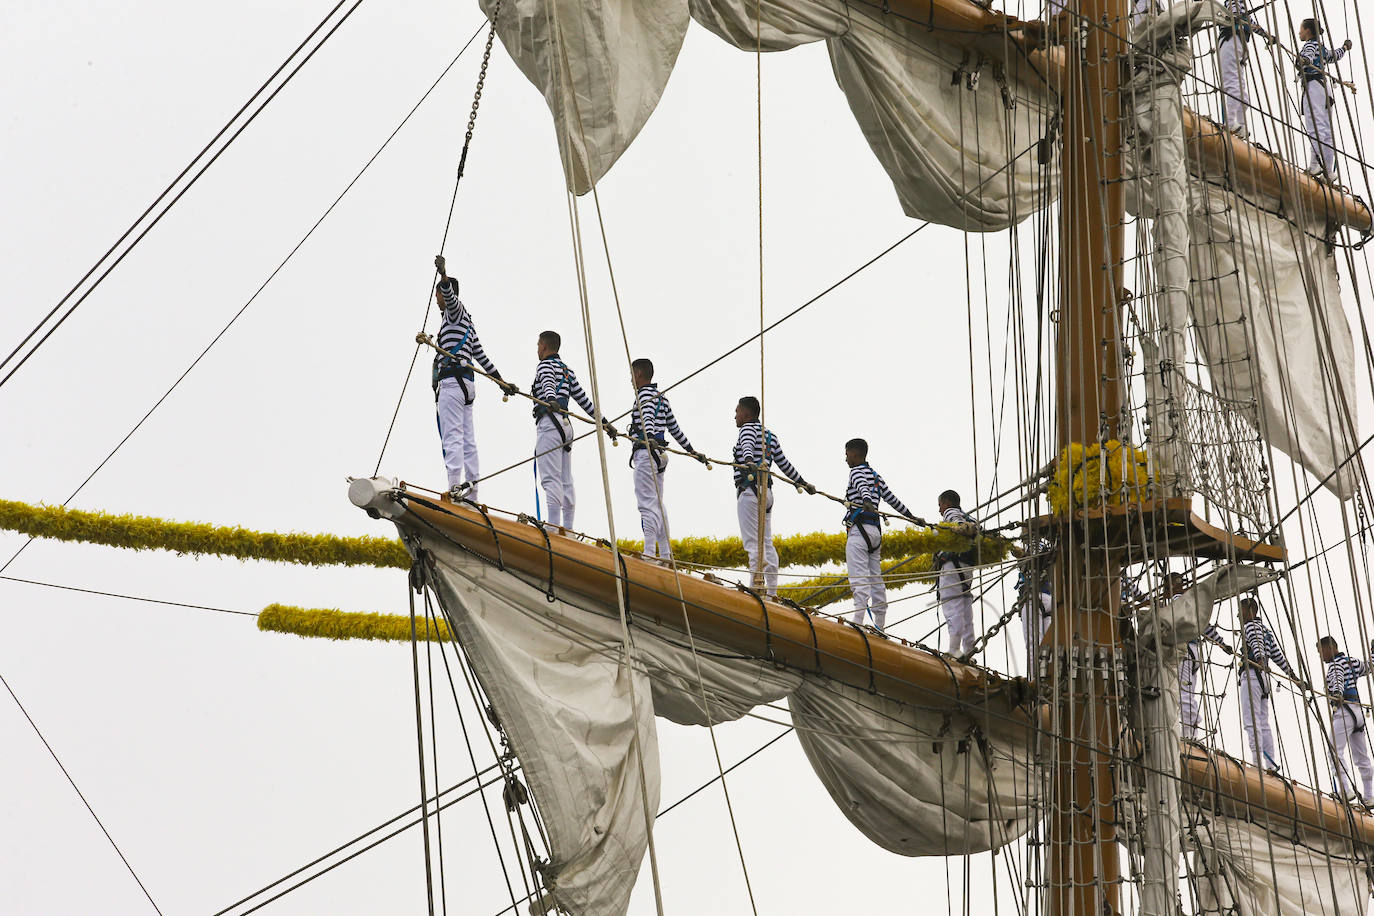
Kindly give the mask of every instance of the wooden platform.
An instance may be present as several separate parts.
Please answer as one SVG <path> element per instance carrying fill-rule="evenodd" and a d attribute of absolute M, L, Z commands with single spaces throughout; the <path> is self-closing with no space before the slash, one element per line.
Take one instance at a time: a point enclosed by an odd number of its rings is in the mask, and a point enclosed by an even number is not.
<path fill-rule="evenodd" d="M 1138 552 L 1140 560 L 1169 556 L 1189 556 L 1217 560 L 1241 560 L 1266 563 L 1285 563 L 1288 557 L 1282 545 L 1258 541 L 1227 532 L 1205 521 L 1192 512 L 1191 500 L 1182 497 L 1147 500 L 1141 502 L 1078 510 L 1068 520 L 1058 515 L 1038 516 L 1027 521 L 1028 531 L 1034 536 L 1058 535 L 1062 544 L 1066 540 L 1064 528 L 1072 525 L 1071 537 L 1074 543 L 1100 549 Z"/>

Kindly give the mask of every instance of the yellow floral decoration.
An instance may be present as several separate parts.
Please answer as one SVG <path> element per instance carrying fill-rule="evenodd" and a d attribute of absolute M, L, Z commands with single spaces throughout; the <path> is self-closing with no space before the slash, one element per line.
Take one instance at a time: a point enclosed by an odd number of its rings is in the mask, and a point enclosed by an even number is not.
<path fill-rule="evenodd" d="M 1055 514 L 1063 514 L 1075 509 L 1097 507 L 1103 505 L 1121 505 L 1144 500 L 1150 495 L 1151 485 L 1147 454 L 1145 450 L 1114 440 L 1086 445 L 1072 442 L 1060 455 L 1056 463 L 1055 471 L 1047 489 L 1050 505 Z"/>
<path fill-rule="evenodd" d="M 259 631 L 293 634 L 306 638 L 323 638 L 333 640 L 369 640 L 410 642 L 411 636 L 410 616 L 357 612 L 345 612 L 335 609 L 309 609 L 272 603 L 257 616 Z M 416 618 L 417 639 L 440 642 L 449 641 L 450 635 L 446 621 L 436 618 L 433 622 L 421 617 Z"/>

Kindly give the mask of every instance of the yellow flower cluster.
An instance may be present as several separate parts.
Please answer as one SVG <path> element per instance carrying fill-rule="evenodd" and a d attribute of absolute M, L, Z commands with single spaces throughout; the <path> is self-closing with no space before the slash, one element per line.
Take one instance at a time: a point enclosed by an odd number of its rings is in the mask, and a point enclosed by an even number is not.
<path fill-rule="evenodd" d="M 1151 484 L 1146 451 L 1115 440 L 1085 446 L 1074 442 L 1061 453 L 1056 464 L 1055 473 L 1048 486 L 1048 498 L 1053 511 L 1060 515 L 1074 509 L 1112 504 L 1117 505 L 1140 501 L 1148 497 Z"/>
<path fill-rule="evenodd" d="M 334 609 L 308 609 L 278 604 L 273 604 L 263 609 L 258 618 L 258 628 L 262 631 L 294 634 L 306 638 L 324 638 L 334 640 L 348 640 L 353 639 L 409 642 L 411 638 L 410 617 L 401 615 L 387 615 L 375 613 L 345 612 Z M 441 642 L 448 641 L 450 637 L 447 623 L 442 619 L 430 620 L 416 617 L 417 639 Z"/>
<path fill-rule="evenodd" d="M 0 500 L 0 528 L 48 539 L 87 542 L 134 550 L 162 549 L 184 554 L 200 554 L 314 565 L 360 565 L 407 569 L 411 566 L 410 556 L 398 540 L 370 537 L 339 537 L 330 535 L 286 534 L 196 523 L 178 522 L 155 518 L 81 511 Z"/>
<path fill-rule="evenodd" d="M 843 563 L 845 559 L 846 536 L 845 532 L 814 532 L 774 538 L 780 567 L 799 566 L 822 566 L 828 563 Z M 909 528 L 883 533 L 883 554 L 897 558 L 923 553 L 967 551 L 973 540 L 954 531 L 954 526 L 941 523 L 934 528 Z M 688 537 L 672 541 L 673 556 L 680 562 L 704 566 L 735 568 L 746 567 L 748 560 L 740 538 Z M 1005 556 L 1008 544 L 1004 539 L 984 536 L 980 540 L 984 556 L 996 555 L 998 560 Z M 640 552 L 643 542 L 622 540 L 619 547 L 625 551 Z"/>

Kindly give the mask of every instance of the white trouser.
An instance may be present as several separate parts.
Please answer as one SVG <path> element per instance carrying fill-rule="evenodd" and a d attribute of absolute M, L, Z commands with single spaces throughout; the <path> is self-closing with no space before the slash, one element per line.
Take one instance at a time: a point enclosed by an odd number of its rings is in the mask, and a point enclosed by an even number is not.
<path fill-rule="evenodd" d="M 1195 677 L 1186 679 L 1180 677 L 1180 720 L 1182 737 L 1186 739 L 1194 739 L 1200 723 L 1200 706 Z"/>
<path fill-rule="evenodd" d="M 1024 636 L 1027 652 L 1027 673 L 1034 669 L 1034 662 L 1038 655 L 1038 648 L 1052 620 L 1053 600 L 1050 594 L 1038 591 L 1036 599 L 1023 603 L 1021 612 Z"/>
<path fill-rule="evenodd" d="M 573 438 L 570 421 L 559 421 L 550 416 L 544 416 L 537 421 L 535 450 L 537 471 L 540 485 L 545 495 L 545 519 L 548 524 L 569 528 L 573 527 L 575 497 L 572 470 L 571 442 Z"/>
<path fill-rule="evenodd" d="M 1311 169 L 1323 169 L 1329 174 L 1334 174 L 1335 151 L 1327 87 L 1317 80 L 1304 82 L 1303 111 L 1307 134 L 1312 145 Z"/>
<path fill-rule="evenodd" d="M 941 566 L 938 581 L 938 594 L 940 610 L 947 623 L 947 652 L 955 656 L 972 652 L 975 640 L 972 618 L 972 592 L 964 587 L 967 574 L 961 570 L 955 562 L 946 560 Z"/>
<path fill-rule="evenodd" d="M 1279 769 L 1270 722 L 1270 700 L 1266 693 L 1267 675 L 1250 666 L 1245 666 L 1239 677 L 1242 723 L 1251 753 L 1257 766 L 1267 769 Z"/>
<path fill-rule="evenodd" d="M 855 524 L 848 528 L 846 546 L 847 574 L 853 594 L 854 610 L 851 619 L 854 624 L 864 624 L 865 610 L 871 614 L 874 627 L 881 631 L 884 627 L 887 607 L 886 591 L 881 572 L 881 530 L 877 524 Z"/>
<path fill-rule="evenodd" d="M 758 567 L 758 496 L 754 490 L 746 488 L 737 494 L 737 511 L 742 542 L 748 556 L 751 575 Z M 771 511 L 774 500 L 774 491 L 771 486 L 768 491 L 767 510 L 764 517 L 764 580 L 767 594 L 776 596 L 778 577 L 778 557 L 771 530 Z"/>
<path fill-rule="evenodd" d="M 644 539 L 644 556 L 667 558 L 671 556 L 666 510 L 663 504 L 665 472 L 669 460 L 666 453 L 658 458 L 664 470 L 659 470 L 649 449 L 645 448 L 634 451 L 632 461 L 634 485 Z"/>
<path fill-rule="evenodd" d="M 464 481 L 476 481 L 480 475 L 472 403 L 466 403 L 459 379 L 449 377 L 439 381 L 436 404 L 437 417 L 449 488 L 459 487 Z M 465 495 L 474 502 L 477 498 L 477 487 L 475 483 Z M 475 402 L 475 390 L 471 381 L 467 383 Z"/>
<path fill-rule="evenodd" d="M 1365 731 L 1365 718 L 1362 709 L 1342 704 L 1334 710 L 1332 719 L 1333 761 L 1337 784 L 1341 793 L 1347 796 L 1351 786 L 1350 770 L 1346 763 L 1346 750 L 1348 746 L 1350 761 L 1359 772 L 1362 786 L 1363 797 L 1367 800 L 1374 798 L 1374 764 L 1371 760 L 1368 737 Z"/>
<path fill-rule="evenodd" d="M 1233 129 L 1246 127 L 1246 108 L 1249 104 L 1245 73 L 1245 65 L 1247 61 L 1247 43 L 1237 35 L 1218 43 L 1218 52 L 1221 75 L 1221 84 L 1224 100 L 1224 121 L 1227 126 Z"/>

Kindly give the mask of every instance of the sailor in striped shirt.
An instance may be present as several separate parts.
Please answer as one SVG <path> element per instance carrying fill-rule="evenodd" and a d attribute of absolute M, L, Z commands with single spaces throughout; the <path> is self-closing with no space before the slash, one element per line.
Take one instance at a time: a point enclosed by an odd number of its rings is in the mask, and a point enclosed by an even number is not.
<path fill-rule="evenodd" d="M 972 653 L 976 640 L 972 617 L 972 575 L 966 568 L 978 565 L 978 548 L 976 543 L 972 549 L 959 553 L 940 551 L 935 556 L 935 566 L 939 570 L 938 585 L 939 608 L 947 623 L 947 653 L 958 656 Z M 977 522 L 960 508 L 961 498 L 955 490 L 946 490 L 938 496 L 938 508 L 944 521 L 960 526 L 963 532 L 975 537 L 978 532 Z"/>
<path fill-rule="evenodd" d="M 1217 627 L 1209 623 L 1202 635 L 1187 643 L 1183 658 L 1179 661 L 1178 673 L 1180 688 L 1180 719 L 1182 736 L 1191 741 L 1195 736 L 1201 720 L 1201 711 L 1198 699 L 1197 687 L 1203 659 L 1204 641 L 1217 645 L 1229 655 L 1235 651 L 1226 643 Z M 1168 575 L 1162 597 L 1162 601 L 1172 601 L 1187 591 L 1187 583 L 1183 574 L 1175 572 Z"/>
<path fill-rule="evenodd" d="M 537 345 L 538 364 L 531 390 L 536 401 L 533 410 L 536 428 L 535 463 L 546 504 L 545 521 L 568 530 L 573 527 L 575 500 L 571 455 L 573 438 L 571 420 L 567 413 L 570 403 L 575 402 L 592 417 L 596 416 L 595 406 L 571 370 L 560 358 L 561 337 L 556 331 L 546 330 L 539 335 Z M 614 438 L 617 430 L 603 419 L 608 431 Z"/>
<path fill-rule="evenodd" d="M 1359 771 L 1363 792 L 1362 798 L 1366 804 L 1374 799 L 1374 764 L 1371 760 L 1365 717 L 1358 688 L 1358 678 L 1369 675 L 1371 665 L 1366 661 L 1353 658 L 1341 652 L 1337 643 L 1331 636 L 1323 636 L 1317 643 L 1322 662 L 1327 663 L 1326 688 L 1332 709 L 1332 761 L 1335 781 L 1341 797 L 1349 796 L 1352 780 L 1345 760 L 1347 747 L 1351 763 Z"/>
<path fill-rule="evenodd" d="M 850 471 L 845 498 L 850 507 L 844 518 L 847 533 L 846 550 L 847 572 L 854 600 L 854 611 L 850 620 L 857 625 L 864 623 L 865 612 L 871 614 L 874 627 L 880 631 L 884 629 L 887 605 L 886 591 L 881 569 L 881 518 L 877 512 L 880 501 L 885 501 L 899 514 L 912 519 L 911 513 L 891 491 L 884 480 L 867 462 L 868 446 L 865 440 L 856 438 L 845 443 L 845 455 Z"/>
<path fill-rule="evenodd" d="M 459 283 L 446 274 L 444 257 L 438 256 L 434 261 L 441 277 L 434 294 L 442 313 L 438 344 L 445 353 L 436 355 L 432 366 L 432 385 L 435 391 L 438 422 L 450 494 L 455 501 L 461 498 L 476 502 L 479 465 L 475 434 L 473 408 L 476 390 L 472 365 L 474 359 L 509 394 L 518 390 L 516 386 L 505 383 L 483 349 L 470 314 L 458 297 Z"/>
<path fill-rule="evenodd" d="M 1301 92 L 1301 104 L 1308 136 L 1313 150 L 1309 171 L 1315 174 L 1333 175 L 1335 162 L 1335 150 L 1330 111 L 1332 102 L 1327 81 L 1326 64 L 1340 60 L 1353 45 L 1349 38 L 1337 49 L 1326 48 L 1320 40 L 1322 29 L 1316 19 L 1310 18 L 1302 22 L 1299 32 L 1301 45 L 1297 62 Z"/>
<path fill-rule="evenodd" d="M 771 430 L 765 432 L 760 421 L 761 403 L 751 395 L 739 399 L 735 411 L 735 422 L 739 432 L 733 452 L 734 480 L 737 496 L 737 513 L 743 545 L 749 558 L 749 567 L 756 573 L 755 588 L 763 584 L 768 595 L 777 595 L 778 558 L 771 531 L 771 512 L 774 500 L 773 489 L 769 482 L 768 468 L 774 464 L 788 480 L 814 494 L 815 488 L 806 482 L 784 454 L 777 438 Z M 758 489 L 761 481 L 767 491 L 763 538 L 763 582 L 757 580 L 759 544 Z"/>
<path fill-rule="evenodd" d="M 1257 765 L 1277 775 L 1279 770 L 1270 720 L 1270 680 L 1268 674 L 1269 661 L 1273 661 L 1289 677 L 1296 679 L 1296 675 L 1272 633 L 1260 619 L 1258 602 L 1251 596 L 1240 601 L 1240 616 L 1242 623 L 1243 652 L 1239 680 L 1241 699 L 1242 722 L 1251 752 Z"/>
<path fill-rule="evenodd" d="M 1248 43 L 1252 33 L 1272 42 L 1271 36 L 1254 22 L 1245 0 L 1225 0 L 1224 7 L 1230 18 L 1221 22 L 1218 35 L 1217 48 L 1224 104 L 1224 124 L 1240 138 L 1247 137 L 1246 110 L 1250 103 L 1246 82 L 1245 68 L 1248 61 Z"/>
<path fill-rule="evenodd" d="M 631 370 L 636 396 L 629 433 L 632 443 L 631 466 L 634 472 L 634 484 L 644 538 L 644 556 L 668 559 L 671 553 L 667 520 L 664 502 L 664 478 L 669 456 L 662 449 L 666 447 L 668 432 L 693 457 L 705 463 L 705 457 L 696 452 L 678 424 L 668 400 L 653 381 L 654 367 L 649 359 L 637 359 L 632 362 Z"/>
<path fill-rule="evenodd" d="M 1016 586 L 1025 642 L 1028 677 L 1033 670 L 1039 647 L 1052 621 L 1054 604 L 1049 570 L 1032 566 L 1021 570 Z"/>

